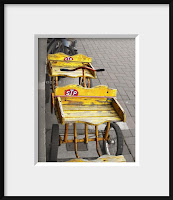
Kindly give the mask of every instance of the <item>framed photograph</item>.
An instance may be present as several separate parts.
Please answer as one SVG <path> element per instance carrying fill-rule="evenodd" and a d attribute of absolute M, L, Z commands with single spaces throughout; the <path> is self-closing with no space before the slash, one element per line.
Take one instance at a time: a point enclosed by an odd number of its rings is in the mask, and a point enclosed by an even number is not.
<path fill-rule="evenodd" d="M 73 38 L 68 38 L 64 35 L 59 38 L 43 38 L 45 35 L 36 35 L 36 43 L 38 51 L 38 66 L 34 67 L 38 70 L 38 74 L 39 80 L 37 80 L 39 87 L 38 104 L 38 121 L 41 126 L 38 127 L 38 138 L 40 146 L 40 155 L 38 155 L 40 162 L 43 157 L 43 153 L 46 152 L 46 162 L 53 162 L 96 162 L 116 162 L 135 162 L 135 71 L 135 49 L 137 45 L 137 35 L 104 35 L 89 35 L 85 36 L 79 35 L 79 38 L 73 35 Z M 43 143 L 43 138 L 45 138 L 46 143 Z M 60 106 L 62 110 L 56 109 Z M 60 102 L 56 102 L 59 97 Z M 106 131 L 108 135 L 106 141 Z M 76 133 L 76 143 L 74 139 Z M 43 151 L 44 147 L 47 150 Z"/>
<path fill-rule="evenodd" d="M 172 4 L 166 4 L 83 4 L 28 5 L 20 4 L 16 5 L 10 4 L 4 4 L 5 28 L 5 40 L 4 44 L 5 50 L 5 131 L 4 138 L 5 142 L 4 167 L 4 196 L 134 196 L 169 196 L 169 63 L 169 40 L 170 16 L 172 12 Z M 103 184 L 109 184 L 109 190 L 102 190 Z"/>

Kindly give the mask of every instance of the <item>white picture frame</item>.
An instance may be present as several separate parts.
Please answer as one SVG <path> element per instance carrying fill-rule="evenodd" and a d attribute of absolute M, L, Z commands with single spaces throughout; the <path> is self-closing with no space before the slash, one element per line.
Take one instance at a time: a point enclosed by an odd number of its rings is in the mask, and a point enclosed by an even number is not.
<path fill-rule="evenodd" d="M 169 81 L 169 5 L 111 5 L 107 4 L 99 5 L 13 5 L 6 4 L 5 10 L 5 114 L 5 196 L 169 196 L 169 190 L 169 107 L 168 103 Z M 47 34 L 53 36 L 60 35 L 91 35 L 97 35 L 104 36 L 112 34 L 118 37 L 137 35 L 136 64 L 137 68 L 136 89 L 139 93 L 137 107 L 136 127 L 139 132 L 138 135 L 139 142 L 136 148 L 138 149 L 137 162 L 125 165 L 119 164 L 112 166 L 108 165 L 104 166 L 80 166 L 78 163 L 73 166 L 67 166 L 63 163 L 36 163 L 34 146 L 37 142 L 34 129 L 34 95 L 35 87 L 34 82 L 35 68 L 34 70 L 35 53 L 34 48 L 36 35 L 39 36 L 43 34 L 45 38 Z M 165 109 L 160 109 L 160 100 Z M 102 190 L 106 183 L 108 190 Z M 160 120 L 160 114 L 165 117 Z"/>

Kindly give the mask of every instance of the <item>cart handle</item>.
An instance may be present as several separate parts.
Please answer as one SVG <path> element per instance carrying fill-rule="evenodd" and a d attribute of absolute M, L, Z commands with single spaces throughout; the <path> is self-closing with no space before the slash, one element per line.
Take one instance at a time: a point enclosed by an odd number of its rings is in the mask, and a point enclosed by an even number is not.
<path fill-rule="evenodd" d="M 60 69 L 60 71 L 75 71 L 79 69 L 87 69 L 93 71 L 97 71 L 97 72 L 101 71 L 105 71 L 105 69 L 96 69 L 96 70 L 86 66 L 81 66 L 83 67 L 78 67 L 74 69 L 67 69 L 63 68 L 65 69 Z"/>

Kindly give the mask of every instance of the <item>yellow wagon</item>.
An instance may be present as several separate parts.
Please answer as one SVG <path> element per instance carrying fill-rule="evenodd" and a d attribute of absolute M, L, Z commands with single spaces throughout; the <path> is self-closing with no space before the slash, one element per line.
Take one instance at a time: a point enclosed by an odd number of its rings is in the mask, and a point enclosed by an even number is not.
<path fill-rule="evenodd" d="M 79 85 L 81 85 L 84 87 L 92 87 L 92 83 L 91 79 L 95 79 L 97 78 L 96 73 L 96 71 L 104 71 L 104 69 L 101 69 L 95 70 L 91 63 L 92 59 L 82 54 L 77 54 L 73 56 L 70 56 L 60 52 L 56 54 L 48 54 L 47 59 L 47 71 L 48 73 L 46 79 L 48 83 L 47 88 L 46 95 L 47 93 L 46 100 L 47 104 L 49 101 L 49 89 L 50 91 L 49 81 L 50 81 L 52 86 L 52 90 L 54 93 L 54 89 L 58 86 L 58 78 L 61 77 L 79 78 Z M 51 82 L 50 79 L 50 77 L 51 78 Z"/>
<path fill-rule="evenodd" d="M 89 88 L 85 88 L 81 86 L 77 85 L 68 85 L 61 87 L 57 87 L 52 94 L 52 106 L 54 109 L 58 122 L 59 123 L 65 125 L 65 130 L 63 135 L 59 134 L 59 128 L 58 124 L 53 124 L 52 129 L 52 140 L 50 154 L 50 161 L 57 161 L 58 147 L 62 144 L 70 143 L 74 143 L 76 159 L 69 161 L 72 162 L 87 162 L 89 161 L 80 158 L 77 149 L 77 143 L 85 143 L 87 144 L 92 141 L 96 141 L 96 150 L 98 154 L 99 158 L 94 161 L 101 162 L 99 161 L 108 162 L 125 162 L 125 159 L 122 154 L 123 148 L 123 138 L 122 133 L 116 122 L 125 122 L 126 118 L 125 112 L 117 100 L 116 97 L 117 90 L 106 87 L 108 86 L 100 85 L 95 87 Z M 77 136 L 77 123 L 85 123 L 85 131 L 84 138 L 80 139 Z M 68 139 L 68 132 L 69 124 L 73 124 L 74 134 L 74 139 Z M 94 128 L 94 133 L 88 133 L 88 125 L 92 125 Z M 106 126 L 100 131 L 99 126 L 104 124 Z M 113 128 L 113 134 L 117 137 L 112 137 L 112 131 L 109 130 Z"/>

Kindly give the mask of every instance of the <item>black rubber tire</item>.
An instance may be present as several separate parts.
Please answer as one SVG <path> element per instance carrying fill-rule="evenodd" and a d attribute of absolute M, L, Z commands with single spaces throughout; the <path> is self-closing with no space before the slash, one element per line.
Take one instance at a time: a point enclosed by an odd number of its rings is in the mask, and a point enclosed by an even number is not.
<path fill-rule="evenodd" d="M 50 78 L 48 74 L 46 74 L 46 78 L 45 91 L 45 97 L 46 103 L 49 103 L 50 91 Z M 48 81 L 48 82 L 47 83 L 47 81 Z"/>
<path fill-rule="evenodd" d="M 77 54 L 77 50 L 73 50 L 75 49 L 71 46 L 68 47 L 64 46 L 64 53 L 70 56 L 76 55 Z"/>
<path fill-rule="evenodd" d="M 49 39 L 49 44 L 47 46 L 47 52 L 48 52 L 51 46 L 55 41 L 55 39 L 51 39 L 50 41 Z"/>
<path fill-rule="evenodd" d="M 79 51 L 75 50 L 74 49 L 75 55 L 79 53 L 77 52 Z"/>
<path fill-rule="evenodd" d="M 70 52 L 68 47 L 64 46 L 63 54 L 64 52 L 66 55 L 70 55 L 69 52 Z"/>
<path fill-rule="evenodd" d="M 49 54 L 53 54 L 56 47 L 56 41 L 54 38 L 49 44 L 47 47 L 47 53 Z"/>
<path fill-rule="evenodd" d="M 50 40 L 49 44 L 47 46 L 47 53 L 50 54 L 54 54 L 60 52 L 62 52 L 70 56 L 78 54 L 78 52 L 76 48 L 75 50 L 73 46 L 68 46 L 70 47 L 63 46 L 62 41 L 54 38 L 55 39 Z M 56 46 L 59 42 L 60 47 L 58 48 L 56 48 Z"/>
<path fill-rule="evenodd" d="M 121 130 L 119 126 L 115 123 L 110 123 L 110 128 L 113 128 L 115 132 L 117 141 L 117 149 L 112 149 L 114 150 L 109 149 L 110 153 L 113 152 L 117 152 L 115 153 L 110 155 L 117 155 L 115 156 L 122 155 L 123 151 L 123 135 Z M 107 154 L 106 147 L 106 145 L 107 141 L 100 141 L 100 143 L 99 143 L 103 154 Z M 105 131 L 107 127 L 106 125 L 105 129 Z M 114 148 L 116 147 L 112 147 L 110 148 Z"/>
<path fill-rule="evenodd" d="M 47 49 L 47 53 L 50 54 L 54 54 L 60 52 L 62 52 L 62 47 L 61 49 L 62 43 L 60 40 L 55 40 L 51 41 L 51 45 L 50 43 Z M 56 47 L 59 42 L 60 47 L 58 48 L 56 48 Z"/>
<path fill-rule="evenodd" d="M 74 48 L 71 46 L 70 45 L 69 50 L 71 55 L 74 55 L 78 54 L 76 49 L 75 51 Z"/>
<path fill-rule="evenodd" d="M 57 124 L 53 124 L 52 127 L 51 142 L 50 150 L 50 154 L 49 161 L 52 162 L 57 162 L 58 149 L 59 143 L 59 125 Z"/>

